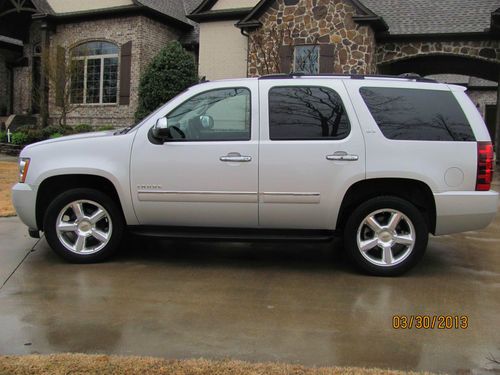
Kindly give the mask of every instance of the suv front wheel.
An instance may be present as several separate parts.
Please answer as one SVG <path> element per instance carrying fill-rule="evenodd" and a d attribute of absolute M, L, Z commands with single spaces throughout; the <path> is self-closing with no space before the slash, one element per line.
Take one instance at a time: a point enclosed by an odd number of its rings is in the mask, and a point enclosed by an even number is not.
<path fill-rule="evenodd" d="M 64 259 L 74 263 L 89 263 L 101 261 L 107 258 L 115 252 L 120 244 L 124 226 L 121 212 L 113 199 L 101 192 L 93 189 L 80 188 L 67 191 L 56 197 L 47 209 L 44 219 L 44 230 L 47 241 L 53 250 Z"/>
<path fill-rule="evenodd" d="M 428 228 L 422 213 L 411 203 L 398 197 L 384 196 L 368 200 L 356 208 L 347 221 L 344 232 L 345 248 L 352 261 L 363 270 L 372 275 L 385 276 L 395 276 L 400 275 L 412 268 L 422 257 L 426 249 L 428 240 Z"/>

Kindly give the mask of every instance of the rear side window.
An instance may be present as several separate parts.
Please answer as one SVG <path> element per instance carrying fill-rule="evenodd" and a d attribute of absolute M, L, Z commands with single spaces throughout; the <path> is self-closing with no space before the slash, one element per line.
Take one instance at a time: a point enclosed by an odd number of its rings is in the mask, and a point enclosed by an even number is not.
<path fill-rule="evenodd" d="M 340 96 L 334 90 L 324 87 L 317 87 L 302 86 L 298 87 L 276 87 L 271 89 L 269 93 L 269 108 L 270 140 L 336 140 L 346 138 L 350 131 L 350 123 Z"/>
<path fill-rule="evenodd" d="M 453 141 L 475 141 L 474 135 L 467 119 L 459 104 L 451 92 L 447 91 L 398 88 L 373 87 L 364 87 L 360 89 L 360 93 L 373 117 L 386 138 L 397 140 Z"/>

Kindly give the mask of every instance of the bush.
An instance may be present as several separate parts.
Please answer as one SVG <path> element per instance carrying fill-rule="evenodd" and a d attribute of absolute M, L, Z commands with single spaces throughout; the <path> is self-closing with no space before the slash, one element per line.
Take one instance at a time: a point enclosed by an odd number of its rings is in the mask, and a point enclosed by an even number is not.
<path fill-rule="evenodd" d="M 28 143 L 28 135 L 23 132 L 16 132 L 12 134 L 11 141 L 14 144 L 19 145 L 23 145 Z"/>
<path fill-rule="evenodd" d="M 111 125 L 105 125 L 98 127 L 97 130 L 100 131 L 104 131 L 115 130 L 115 127 Z"/>
<path fill-rule="evenodd" d="M 43 128 L 42 130 L 44 137 L 47 138 L 51 137 L 52 134 L 58 133 L 63 135 L 71 133 L 71 129 L 66 127 L 54 125 L 53 125 Z"/>
<path fill-rule="evenodd" d="M 52 134 L 48 137 L 51 139 L 53 139 L 58 138 L 63 136 L 63 134 L 57 132 Z"/>
<path fill-rule="evenodd" d="M 7 133 L 4 131 L 0 131 L 0 142 L 7 142 Z"/>
<path fill-rule="evenodd" d="M 80 133 L 93 132 L 94 130 L 92 126 L 87 124 L 82 124 L 75 126 L 74 131 L 75 129 L 76 133 Z"/>
<path fill-rule="evenodd" d="M 141 78 L 139 88 L 139 102 L 135 117 L 137 121 L 141 120 L 158 107 L 168 101 L 187 88 L 197 82 L 197 75 L 195 62 L 193 57 L 183 48 L 179 42 L 176 41 L 169 44 L 159 52 L 149 65 Z"/>
<path fill-rule="evenodd" d="M 30 129 L 23 133 L 27 136 L 27 143 L 33 143 L 41 141 L 47 139 L 42 129 L 41 129 L 34 128 Z"/>

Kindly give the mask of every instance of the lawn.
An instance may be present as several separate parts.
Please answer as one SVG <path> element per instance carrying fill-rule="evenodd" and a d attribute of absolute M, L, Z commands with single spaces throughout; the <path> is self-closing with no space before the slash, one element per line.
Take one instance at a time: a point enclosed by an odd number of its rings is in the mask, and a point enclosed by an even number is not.
<path fill-rule="evenodd" d="M 18 176 L 18 167 L 17 163 L 13 162 L 8 162 L 0 161 L 0 217 L 14 216 L 15 212 L 11 200 L 11 189 L 13 185 L 17 182 Z"/>
<path fill-rule="evenodd" d="M 288 374 L 299 375 L 335 375 L 340 374 L 381 375 L 424 374 L 398 371 L 373 369 L 329 367 L 319 368 L 308 368 L 298 365 L 275 363 L 253 363 L 231 360 L 213 361 L 201 359 L 191 360 L 169 360 L 146 357 L 127 357 L 100 355 L 70 354 L 52 355 L 0 356 L 0 374 L 13 374 L 17 375 L 32 374 L 100 374 L 104 375 L 113 374 L 146 374 L 151 375 L 164 374 L 187 375 L 209 375 L 213 374 L 222 375 L 284 375 Z"/>

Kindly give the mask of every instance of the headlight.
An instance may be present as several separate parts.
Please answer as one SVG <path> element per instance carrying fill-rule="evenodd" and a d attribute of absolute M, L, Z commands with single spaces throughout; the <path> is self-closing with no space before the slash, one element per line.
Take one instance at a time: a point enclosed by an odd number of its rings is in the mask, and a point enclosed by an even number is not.
<path fill-rule="evenodd" d="M 20 158 L 19 161 L 19 181 L 20 183 L 24 183 L 27 175 L 30 162 L 30 158 Z"/>

